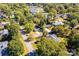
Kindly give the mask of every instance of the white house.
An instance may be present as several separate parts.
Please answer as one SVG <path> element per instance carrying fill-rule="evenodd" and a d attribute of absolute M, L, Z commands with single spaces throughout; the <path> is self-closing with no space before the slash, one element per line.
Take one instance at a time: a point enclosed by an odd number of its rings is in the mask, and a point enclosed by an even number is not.
<path fill-rule="evenodd" d="M 36 14 L 36 13 L 41 11 L 42 13 L 44 11 L 43 8 L 35 6 L 30 6 L 30 11 L 32 14 Z"/>
<path fill-rule="evenodd" d="M 52 31 L 47 28 L 45 28 L 45 31 L 49 32 L 48 33 Z"/>
<path fill-rule="evenodd" d="M 64 25 L 64 23 L 60 21 L 56 21 L 52 24 L 55 25 Z"/>
<path fill-rule="evenodd" d="M 60 42 L 60 39 L 55 35 L 57 34 L 49 34 L 49 38 L 50 36 L 54 41 L 59 42 Z"/>
<path fill-rule="evenodd" d="M 64 21 L 66 21 L 61 18 L 59 18 L 55 19 L 55 21 L 51 24 L 56 25 L 64 25 Z"/>
<path fill-rule="evenodd" d="M 8 35 L 9 34 L 7 29 L 3 29 L 5 30 L 0 31 L 0 35 L 4 35 L 7 34 Z"/>

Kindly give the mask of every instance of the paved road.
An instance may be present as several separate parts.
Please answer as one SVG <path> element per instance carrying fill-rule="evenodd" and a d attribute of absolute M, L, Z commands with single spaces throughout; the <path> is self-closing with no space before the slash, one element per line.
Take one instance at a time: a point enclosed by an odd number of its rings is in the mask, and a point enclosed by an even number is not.
<path fill-rule="evenodd" d="M 3 41 L 5 42 L 0 42 L 0 56 L 4 56 L 8 55 L 7 44 L 8 46 L 8 41 Z"/>
<path fill-rule="evenodd" d="M 31 42 L 33 41 L 28 42 L 28 40 L 27 42 L 28 36 L 27 37 L 22 29 L 20 30 L 22 31 L 20 31 L 25 42 L 26 46 L 29 51 L 28 55 L 30 56 L 34 56 L 35 54 L 34 50 L 32 46 L 32 43 L 35 41 Z"/>
<path fill-rule="evenodd" d="M 29 52 L 33 52 L 34 49 L 33 48 L 31 44 L 31 42 L 25 42 L 25 43 L 28 48 Z"/>

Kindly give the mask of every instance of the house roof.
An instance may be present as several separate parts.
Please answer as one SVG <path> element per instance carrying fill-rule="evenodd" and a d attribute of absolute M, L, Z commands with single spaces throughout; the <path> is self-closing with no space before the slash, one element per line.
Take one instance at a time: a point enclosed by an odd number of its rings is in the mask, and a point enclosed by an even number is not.
<path fill-rule="evenodd" d="M 30 11 L 32 14 L 36 14 L 36 12 L 41 11 L 43 11 L 43 8 L 35 6 L 30 6 Z"/>
<path fill-rule="evenodd" d="M 60 21 L 58 23 L 58 21 L 52 24 L 57 25 L 64 25 L 64 23 Z"/>
<path fill-rule="evenodd" d="M 8 34 L 8 30 L 7 29 L 3 29 L 5 30 L 0 31 L 0 34 L 3 35 Z"/>
<path fill-rule="evenodd" d="M 53 38 L 54 41 L 59 42 L 60 40 L 55 34 L 51 34 L 49 35 L 52 39 Z"/>
<path fill-rule="evenodd" d="M 61 18 L 56 18 L 55 21 L 62 21 L 63 23 L 64 19 L 60 17 Z"/>
<path fill-rule="evenodd" d="M 31 31 L 30 36 L 34 37 L 38 37 L 42 36 L 42 33 L 38 32 L 32 32 Z"/>
<path fill-rule="evenodd" d="M 45 28 L 45 31 L 50 32 L 52 31 L 47 28 Z"/>
<path fill-rule="evenodd" d="M 45 28 L 52 26 L 50 24 L 45 26 L 47 27 Z"/>

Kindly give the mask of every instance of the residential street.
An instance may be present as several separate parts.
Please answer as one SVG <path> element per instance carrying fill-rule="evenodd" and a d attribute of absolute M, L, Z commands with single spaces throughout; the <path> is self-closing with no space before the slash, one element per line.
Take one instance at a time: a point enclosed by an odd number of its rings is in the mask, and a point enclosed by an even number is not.
<path fill-rule="evenodd" d="M 21 33 L 24 40 L 27 48 L 29 52 L 28 53 L 29 56 L 31 56 L 35 55 L 34 50 L 33 46 L 32 48 L 32 43 L 35 41 L 31 42 L 32 41 L 28 42 L 27 40 L 28 38 L 24 33 L 22 29 L 21 28 Z"/>
<path fill-rule="evenodd" d="M 8 41 L 3 41 L 5 42 L 0 42 L 0 56 L 4 56 L 8 55 L 7 51 L 8 53 L 7 46 L 8 48 L 7 44 L 8 46 Z"/>

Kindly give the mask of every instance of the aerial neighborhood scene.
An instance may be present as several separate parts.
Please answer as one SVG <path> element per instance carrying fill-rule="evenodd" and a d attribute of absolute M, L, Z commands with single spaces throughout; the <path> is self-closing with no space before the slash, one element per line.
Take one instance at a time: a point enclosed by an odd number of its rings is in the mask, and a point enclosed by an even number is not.
<path fill-rule="evenodd" d="M 0 56 L 78 56 L 79 54 L 79 4 L 75 3 L 63 3 L 65 4 L 61 3 L 8 3 L 4 4 L 0 4 Z"/>

